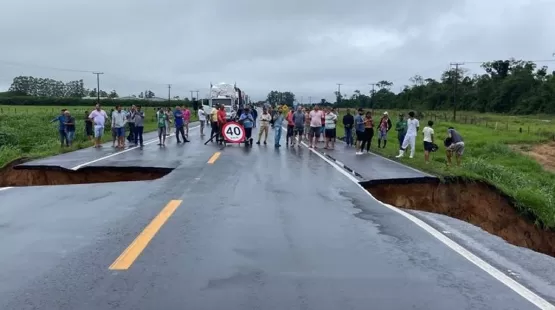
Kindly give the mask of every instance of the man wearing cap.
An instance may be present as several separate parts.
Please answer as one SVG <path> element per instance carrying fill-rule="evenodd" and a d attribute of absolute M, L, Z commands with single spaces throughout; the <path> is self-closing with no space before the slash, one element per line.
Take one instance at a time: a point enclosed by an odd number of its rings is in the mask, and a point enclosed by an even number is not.
<path fill-rule="evenodd" d="M 380 120 L 378 127 L 378 148 L 381 148 L 381 143 L 383 139 L 383 148 L 387 147 L 386 146 L 387 140 L 387 134 L 390 129 L 391 129 L 392 125 L 392 123 L 388 116 L 388 112 L 386 110 Z"/>

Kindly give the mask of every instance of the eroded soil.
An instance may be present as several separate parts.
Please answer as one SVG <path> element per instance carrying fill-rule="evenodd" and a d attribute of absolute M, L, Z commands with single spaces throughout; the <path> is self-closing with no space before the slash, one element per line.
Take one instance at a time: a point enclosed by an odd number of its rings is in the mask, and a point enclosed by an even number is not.
<path fill-rule="evenodd" d="M 484 183 L 474 182 L 464 182 L 459 180 L 444 183 L 439 181 L 420 184 L 382 184 L 366 185 L 367 190 L 377 199 L 383 202 L 402 208 L 432 212 L 442 214 L 465 221 L 480 227 L 489 233 L 497 235 L 513 245 L 524 247 L 555 257 L 555 232 L 543 230 L 535 225 L 532 220 L 518 214 L 510 200 L 493 187 Z"/>
<path fill-rule="evenodd" d="M 550 143 L 534 145 L 512 145 L 511 148 L 516 151 L 529 156 L 535 160 L 544 167 L 547 171 L 555 172 L 555 142 L 550 142 Z"/>
<path fill-rule="evenodd" d="M 24 160 L 17 160 L 3 167 L 0 171 L 0 187 L 27 186 L 59 185 L 78 184 L 101 183 L 133 181 L 142 181 L 159 179 L 172 171 L 172 169 L 162 168 L 128 167 L 85 167 L 76 171 L 66 169 L 58 167 L 26 167 L 18 166 Z"/>

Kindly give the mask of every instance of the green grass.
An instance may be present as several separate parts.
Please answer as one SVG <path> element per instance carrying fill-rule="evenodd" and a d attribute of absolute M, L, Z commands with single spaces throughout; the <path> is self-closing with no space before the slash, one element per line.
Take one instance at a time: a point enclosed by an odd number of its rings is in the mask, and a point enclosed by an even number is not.
<path fill-rule="evenodd" d="M 488 182 L 515 200 L 517 209 L 523 214 L 531 214 L 537 219 L 536 224 L 545 228 L 555 228 L 555 174 L 547 171 L 533 159 L 511 150 L 508 145 L 513 144 L 532 144 L 544 142 L 550 138 L 548 134 L 536 134 L 533 130 L 529 133 L 525 130 L 506 130 L 500 127 L 496 130 L 488 126 L 456 123 L 444 121 L 439 117 L 434 122 L 435 139 L 441 150 L 431 154 L 431 164 L 425 164 L 421 131 L 431 117 L 432 113 L 423 113 L 429 117 L 420 118 L 420 129 L 417 137 L 415 158 L 411 159 L 407 156 L 399 160 L 404 164 L 440 176 L 455 176 Z M 465 151 L 461 167 L 453 166 L 448 168 L 443 143 L 449 126 L 455 127 L 461 134 L 465 141 Z M 541 129 L 551 133 L 555 132 L 555 125 L 541 121 L 553 117 L 537 119 L 530 117 L 511 117 L 487 114 L 491 120 L 508 124 L 509 128 L 528 126 Z M 386 149 L 377 149 L 377 133 L 373 140 L 372 151 L 389 158 L 398 160 L 394 157 L 398 154 L 399 145 L 394 128 L 398 113 L 394 111 L 388 111 L 392 119 L 393 127 L 388 136 L 388 144 Z M 341 111 L 337 128 L 339 138 L 344 136 Z M 384 111 L 375 111 L 374 118 L 376 124 Z"/>
<path fill-rule="evenodd" d="M 0 167 L 16 159 L 24 157 L 31 158 L 38 158 L 50 156 L 92 146 L 92 144 L 85 135 L 84 128 L 85 111 L 90 112 L 93 108 L 79 107 L 63 107 L 70 110 L 76 121 L 76 135 L 75 140 L 72 146 L 68 148 L 61 148 L 58 136 L 58 122 L 50 123 L 52 119 L 58 116 L 62 107 L 42 106 L 38 107 L 28 106 L 0 106 L 0 157 Z M 142 107 L 146 113 L 145 122 L 145 132 L 156 130 L 155 115 L 155 109 L 150 107 Z M 105 133 L 102 140 L 105 142 L 111 141 L 111 135 Z M 196 113 L 192 113 L 192 120 L 196 120 Z M 108 114 L 111 107 L 105 107 Z"/>

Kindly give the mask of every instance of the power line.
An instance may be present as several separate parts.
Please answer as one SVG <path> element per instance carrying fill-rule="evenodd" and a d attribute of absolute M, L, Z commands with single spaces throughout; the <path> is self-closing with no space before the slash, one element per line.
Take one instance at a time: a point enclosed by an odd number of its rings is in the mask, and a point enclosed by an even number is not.
<path fill-rule="evenodd" d="M 32 64 L 26 64 L 17 62 L 0 60 L 0 64 L 1 63 L 14 66 L 31 67 L 41 68 L 45 69 L 61 71 L 75 72 L 84 73 L 94 73 L 94 71 L 87 70 L 73 69 L 62 68 L 56 67 L 52 67 L 40 65 Z"/>

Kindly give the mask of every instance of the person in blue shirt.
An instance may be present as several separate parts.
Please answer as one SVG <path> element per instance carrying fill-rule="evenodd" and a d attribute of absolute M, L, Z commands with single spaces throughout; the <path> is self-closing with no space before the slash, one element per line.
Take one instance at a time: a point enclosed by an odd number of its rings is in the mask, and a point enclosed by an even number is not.
<path fill-rule="evenodd" d="M 273 117 L 273 124 L 272 128 L 274 128 L 275 132 L 275 139 L 274 137 L 275 143 L 275 147 L 277 148 L 281 147 L 280 142 L 282 130 L 282 126 L 284 119 L 284 117 L 281 108 L 278 108 Z"/>
<path fill-rule="evenodd" d="M 61 147 L 68 146 L 69 146 L 69 143 L 66 130 L 66 117 L 65 113 L 66 109 L 62 109 L 60 115 L 57 117 L 51 120 L 51 124 L 52 123 L 57 121 L 59 126 L 58 126 L 60 142 L 61 142 Z"/>
<path fill-rule="evenodd" d="M 245 145 L 253 145 L 252 130 L 254 126 L 254 118 L 251 113 L 249 108 L 248 107 L 244 109 L 243 110 L 243 111 L 239 118 L 239 121 L 243 126 L 245 130 Z"/>
<path fill-rule="evenodd" d="M 177 143 L 181 143 L 180 138 L 180 134 L 183 139 L 184 144 L 185 143 L 190 141 L 185 137 L 184 126 L 183 113 L 181 109 L 181 107 L 177 106 L 176 107 L 173 113 L 176 130 L 176 135 Z"/>

